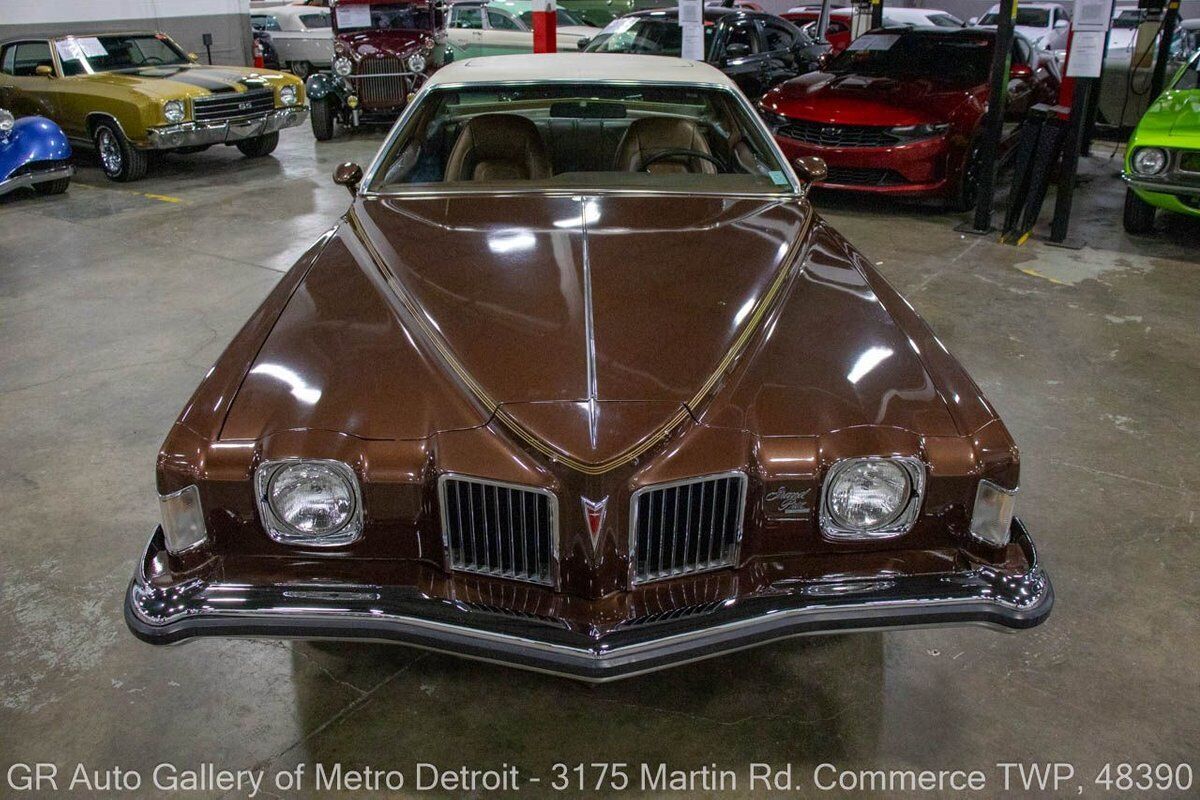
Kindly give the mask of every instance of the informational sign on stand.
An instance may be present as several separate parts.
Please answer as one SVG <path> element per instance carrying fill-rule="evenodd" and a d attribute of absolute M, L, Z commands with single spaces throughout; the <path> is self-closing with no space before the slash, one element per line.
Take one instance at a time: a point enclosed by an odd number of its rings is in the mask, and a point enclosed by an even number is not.
<path fill-rule="evenodd" d="M 686 59 L 704 61 L 703 0 L 678 0 L 679 13 L 678 18 L 682 36 L 681 56 Z"/>
<path fill-rule="evenodd" d="M 1076 0 L 1072 28 L 1066 75 L 1072 78 L 1097 78 L 1101 76 L 1108 30 L 1111 24 L 1113 0 Z"/>

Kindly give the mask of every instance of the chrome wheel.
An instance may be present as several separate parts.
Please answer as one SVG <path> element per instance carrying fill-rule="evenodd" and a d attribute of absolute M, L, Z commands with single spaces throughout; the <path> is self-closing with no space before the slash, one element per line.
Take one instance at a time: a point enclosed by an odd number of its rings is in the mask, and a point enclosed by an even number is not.
<path fill-rule="evenodd" d="M 114 133 L 106 127 L 102 127 L 98 132 L 97 141 L 99 156 L 106 173 L 114 175 L 121 173 L 123 162 L 121 146 Z"/>

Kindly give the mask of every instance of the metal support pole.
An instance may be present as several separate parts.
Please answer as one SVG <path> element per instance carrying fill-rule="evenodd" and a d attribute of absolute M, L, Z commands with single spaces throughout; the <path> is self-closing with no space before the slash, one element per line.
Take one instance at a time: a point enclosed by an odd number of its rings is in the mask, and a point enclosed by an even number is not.
<path fill-rule="evenodd" d="M 1014 24 L 1018 4 L 1017 0 L 1002 0 L 995 40 L 995 48 L 991 70 L 988 109 L 984 124 L 979 156 L 980 162 L 978 198 L 971 231 L 980 234 L 992 231 L 992 219 L 998 166 L 999 146 L 1005 120 L 1007 90 L 1010 79 L 1012 49 L 1014 38 Z"/>
<path fill-rule="evenodd" d="M 1169 0 L 1162 23 L 1157 55 L 1152 75 L 1149 99 L 1152 103 L 1159 96 L 1165 82 L 1167 65 L 1170 59 L 1170 48 L 1175 31 L 1179 15 L 1180 0 Z"/>
<path fill-rule="evenodd" d="M 821 8 L 817 22 L 816 37 L 817 41 L 826 41 L 826 35 L 829 23 L 830 13 L 832 0 L 822 0 Z"/>
<path fill-rule="evenodd" d="M 871 0 L 871 28 L 878 28 L 883 26 L 883 20 L 884 0 Z"/>
<path fill-rule="evenodd" d="M 1090 98 L 1098 79 L 1094 78 L 1078 78 L 1072 106 L 1059 174 L 1059 180 L 1049 242 L 1055 244 L 1066 243 L 1081 146 Z"/>

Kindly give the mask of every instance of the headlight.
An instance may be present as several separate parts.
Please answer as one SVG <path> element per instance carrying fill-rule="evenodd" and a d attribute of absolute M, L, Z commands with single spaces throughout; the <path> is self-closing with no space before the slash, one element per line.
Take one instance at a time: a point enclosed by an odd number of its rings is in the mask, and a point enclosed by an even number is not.
<path fill-rule="evenodd" d="M 946 133 L 950 127 L 949 123 L 938 123 L 891 127 L 888 132 L 904 141 L 912 141 L 940 136 Z"/>
<path fill-rule="evenodd" d="M 12 130 L 15 125 L 15 118 L 12 113 L 4 109 L 0 109 L 0 134 L 6 134 Z"/>
<path fill-rule="evenodd" d="M 258 506 L 267 531 L 271 538 L 284 543 L 317 546 L 333 546 L 351 543 L 359 537 L 362 527 L 362 508 L 358 484 L 351 467 L 339 461 L 290 459 L 285 461 L 268 462 L 259 467 L 255 477 Z"/>
<path fill-rule="evenodd" d="M 207 538 L 205 522 L 198 487 L 192 485 L 166 496 L 160 496 L 160 508 L 165 544 L 170 553 L 177 555 L 190 550 L 204 542 Z"/>
<path fill-rule="evenodd" d="M 288 85 L 281 88 L 280 93 L 280 99 L 283 104 L 288 106 L 295 105 L 298 99 L 298 95 L 296 87 L 291 85 Z"/>
<path fill-rule="evenodd" d="M 879 538 L 900 535 L 910 528 L 919 509 L 924 486 L 924 467 L 918 460 L 909 458 L 854 458 L 842 460 L 832 467 L 825 481 L 821 511 L 821 528 L 826 536 L 837 539 Z"/>
<path fill-rule="evenodd" d="M 351 74 L 353 67 L 352 63 L 349 58 L 342 56 L 335 59 L 333 63 L 333 69 L 336 74 L 340 76 L 345 77 Z"/>
<path fill-rule="evenodd" d="M 1009 490 L 987 480 L 981 480 L 978 487 L 970 525 L 970 532 L 973 537 L 995 547 L 1001 547 L 1009 543 L 1010 531 L 1015 509 L 1015 498 L 1016 490 Z"/>
<path fill-rule="evenodd" d="M 1132 161 L 1133 171 L 1140 175 L 1154 175 L 1163 171 L 1166 167 L 1168 159 L 1166 151 L 1161 148 L 1151 147 L 1139 148 L 1134 154 Z"/>
<path fill-rule="evenodd" d="M 166 121 L 172 123 L 177 123 L 183 121 L 185 114 L 185 109 L 183 101 L 179 100 L 168 100 L 163 107 L 163 113 Z"/>
<path fill-rule="evenodd" d="M 409 70 L 416 73 L 422 73 L 426 67 L 426 58 L 422 55 L 418 53 L 412 55 L 408 58 L 407 63 Z"/>

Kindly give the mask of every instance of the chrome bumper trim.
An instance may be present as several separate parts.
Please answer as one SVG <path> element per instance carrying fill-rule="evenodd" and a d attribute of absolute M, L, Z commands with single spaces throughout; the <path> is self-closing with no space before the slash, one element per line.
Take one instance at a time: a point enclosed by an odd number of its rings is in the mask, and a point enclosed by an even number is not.
<path fill-rule="evenodd" d="M 169 149 L 235 142 L 255 138 L 302 124 L 307 119 L 308 106 L 294 106 L 275 110 L 267 114 L 245 119 L 205 122 L 189 122 L 147 129 L 148 149 Z"/>
<path fill-rule="evenodd" d="M 49 182 L 64 178 L 68 178 L 74 175 L 75 169 L 73 165 L 26 174 L 0 181 L 0 196 L 21 188 L 32 187 L 38 184 Z"/>
<path fill-rule="evenodd" d="M 1123 181 L 1132 188 L 1147 192 L 1166 194 L 1190 196 L 1200 196 L 1200 176 L 1197 176 L 1197 181 L 1191 185 L 1169 182 L 1160 184 L 1133 176 L 1123 171 L 1121 175 Z M 1177 178 L 1181 177 L 1177 172 L 1170 177 Z"/>
<path fill-rule="evenodd" d="M 1033 543 L 1023 525 L 1014 519 L 1013 535 L 1032 566 L 1024 573 L 1005 573 L 986 566 L 959 573 L 905 576 L 830 582 L 781 582 L 761 596 L 739 598 L 710 613 L 659 624 L 621 628 L 596 636 L 537 621 L 474 611 L 452 601 L 428 596 L 413 587 L 306 584 L 250 585 L 191 576 L 173 584 L 155 586 L 143 568 L 163 547 L 161 531 L 156 531 L 126 594 L 125 619 L 132 632 L 148 643 L 167 644 L 203 636 L 351 639 L 397 642 L 448 653 L 595 682 L 624 678 L 793 636 L 906 627 L 975 624 L 1012 629 L 1029 628 L 1045 621 L 1053 604 L 1053 588 L 1037 561 Z"/>

